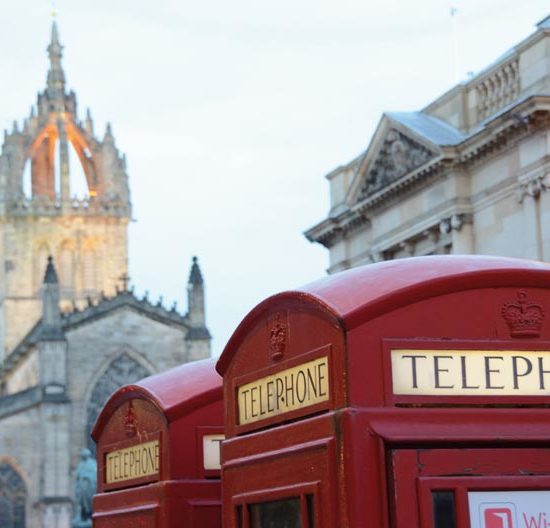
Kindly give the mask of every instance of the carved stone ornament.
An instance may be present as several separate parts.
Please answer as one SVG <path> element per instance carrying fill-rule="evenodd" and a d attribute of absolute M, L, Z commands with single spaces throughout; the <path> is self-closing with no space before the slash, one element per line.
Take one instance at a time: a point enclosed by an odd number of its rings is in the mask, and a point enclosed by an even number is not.
<path fill-rule="evenodd" d="M 284 319 L 283 314 L 279 313 L 276 313 L 271 324 L 269 332 L 270 350 L 272 360 L 278 361 L 282 359 L 286 350 L 288 334 L 288 326 Z"/>
<path fill-rule="evenodd" d="M 131 438 L 136 436 L 137 432 L 137 417 L 135 412 L 133 408 L 133 403 L 131 400 L 128 405 L 128 409 L 124 421 L 124 427 L 127 437 Z"/>
<path fill-rule="evenodd" d="M 527 292 L 524 290 L 520 290 L 517 295 L 518 299 L 517 302 L 511 302 L 505 303 L 502 307 L 502 315 L 509 327 L 512 337 L 536 337 L 540 336 L 545 315 L 543 308 L 540 304 L 529 302 L 527 298 Z"/>
<path fill-rule="evenodd" d="M 472 221 L 471 215 L 465 214 L 455 214 L 450 217 L 442 219 L 439 225 L 439 230 L 441 234 L 449 234 L 452 230 L 456 231 L 460 231 L 465 223 L 471 223 Z"/>
<path fill-rule="evenodd" d="M 397 180 L 402 176 L 416 169 L 434 157 L 435 153 L 395 129 L 390 129 L 386 137 L 380 150 L 371 163 L 367 172 L 365 182 L 361 191 L 361 198 L 365 198 Z"/>
<path fill-rule="evenodd" d="M 539 175 L 528 180 L 524 182 L 520 183 L 517 193 L 517 199 L 518 203 L 523 203 L 524 199 L 528 196 L 536 199 L 544 192 L 546 192 L 549 188 L 548 179 L 548 175 L 544 174 L 545 175 Z"/>

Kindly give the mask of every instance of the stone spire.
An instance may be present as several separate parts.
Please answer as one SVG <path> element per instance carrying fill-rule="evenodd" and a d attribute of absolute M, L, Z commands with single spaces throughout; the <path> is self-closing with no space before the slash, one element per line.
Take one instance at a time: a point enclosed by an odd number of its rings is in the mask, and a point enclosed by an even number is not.
<path fill-rule="evenodd" d="M 198 263 L 198 259 L 195 255 L 192 259 L 192 265 L 189 278 L 189 284 L 196 285 L 203 285 L 203 279 L 201 271 Z"/>
<path fill-rule="evenodd" d="M 47 49 L 50 60 L 50 66 L 47 77 L 47 92 L 50 100 L 56 100 L 62 103 L 65 92 L 65 76 L 61 65 L 62 51 L 63 48 L 60 43 L 59 40 L 57 25 L 55 21 L 53 21 L 52 26 L 50 43 Z"/>
<path fill-rule="evenodd" d="M 188 301 L 188 315 L 191 326 L 201 328 L 205 326 L 205 313 L 204 290 L 204 283 L 201 271 L 199 266 L 197 257 L 193 256 L 192 263 L 187 287 Z"/>
<path fill-rule="evenodd" d="M 55 341 L 64 339 L 59 301 L 60 297 L 58 277 L 53 262 L 53 258 L 49 255 L 43 282 L 42 295 L 42 323 L 41 340 L 46 341 Z"/>
<path fill-rule="evenodd" d="M 43 282 L 45 283 L 43 284 L 58 284 L 58 278 L 57 273 L 53 264 L 53 258 L 49 255 Z"/>

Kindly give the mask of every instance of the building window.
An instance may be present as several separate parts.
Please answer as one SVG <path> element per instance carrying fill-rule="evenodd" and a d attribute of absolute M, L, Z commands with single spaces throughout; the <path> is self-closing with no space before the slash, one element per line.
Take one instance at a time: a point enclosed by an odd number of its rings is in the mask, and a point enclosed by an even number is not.
<path fill-rule="evenodd" d="M 63 294 L 72 293 L 74 286 L 74 258 L 72 248 L 65 243 L 61 248 L 59 260 L 59 276 L 60 284 Z"/>
<path fill-rule="evenodd" d="M 91 250 L 86 250 L 83 254 L 82 260 L 83 268 L 83 282 L 84 290 L 90 293 L 94 292 L 97 288 L 97 273 L 95 253 Z"/>
<path fill-rule="evenodd" d="M 26 488 L 23 480 L 10 464 L 4 463 L 0 463 L 0 526 L 3 528 L 25 528 L 25 518 Z"/>
<path fill-rule="evenodd" d="M 146 368 L 126 354 L 122 354 L 114 360 L 110 364 L 98 380 L 93 389 L 87 407 L 86 437 L 88 442 L 88 448 L 95 454 L 95 444 L 90 436 L 91 430 L 96 420 L 99 413 L 112 393 L 122 386 L 136 381 L 151 374 Z"/>
<path fill-rule="evenodd" d="M 36 290 L 39 290 L 42 286 L 48 261 L 47 261 L 50 251 L 47 245 L 41 245 L 38 250 L 36 256 Z"/>

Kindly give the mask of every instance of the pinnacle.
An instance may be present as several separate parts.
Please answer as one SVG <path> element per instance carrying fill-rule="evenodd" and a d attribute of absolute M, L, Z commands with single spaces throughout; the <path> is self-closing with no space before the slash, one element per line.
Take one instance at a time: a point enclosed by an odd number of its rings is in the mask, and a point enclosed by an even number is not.
<path fill-rule="evenodd" d="M 63 46 L 60 45 L 57 24 L 53 20 L 52 26 L 50 43 L 47 50 L 50 60 L 50 67 L 48 72 L 47 81 L 48 91 L 51 98 L 61 98 L 64 94 L 65 76 L 61 64 Z"/>
<path fill-rule="evenodd" d="M 46 284 L 56 284 L 58 283 L 58 279 L 56 271 L 53 262 L 53 258 L 50 254 L 50 256 L 48 256 L 48 262 L 43 282 Z"/>
<path fill-rule="evenodd" d="M 198 263 L 198 259 L 195 255 L 192 260 L 192 264 L 189 279 L 189 284 L 198 285 L 203 285 L 203 279 L 201 271 Z"/>
<path fill-rule="evenodd" d="M 104 142 L 114 143 L 114 137 L 112 132 L 112 128 L 110 122 L 108 122 L 106 126 L 106 128 L 104 136 Z"/>
<path fill-rule="evenodd" d="M 51 44 L 49 44 L 53 46 L 55 45 L 60 46 L 58 31 L 57 25 L 55 19 L 52 23 L 51 36 Z"/>
<path fill-rule="evenodd" d="M 59 39 L 59 35 L 57 25 L 55 20 L 52 23 L 50 44 L 47 49 L 51 60 L 53 56 L 61 58 L 62 54 L 62 50 L 63 48 L 60 43 Z"/>

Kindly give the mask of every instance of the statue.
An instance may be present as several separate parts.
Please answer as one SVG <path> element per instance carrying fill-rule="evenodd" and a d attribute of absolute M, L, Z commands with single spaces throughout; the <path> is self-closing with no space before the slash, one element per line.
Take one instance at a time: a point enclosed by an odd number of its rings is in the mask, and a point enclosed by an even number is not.
<path fill-rule="evenodd" d="M 85 448 L 80 451 L 81 460 L 78 465 L 76 471 L 75 494 L 76 501 L 75 504 L 75 515 L 72 524 L 73 528 L 92 528 L 92 498 L 96 491 L 97 481 L 97 466 L 96 461 L 89 449 Z"/>

